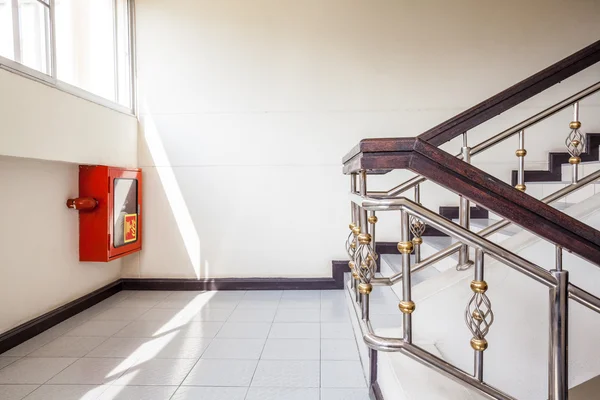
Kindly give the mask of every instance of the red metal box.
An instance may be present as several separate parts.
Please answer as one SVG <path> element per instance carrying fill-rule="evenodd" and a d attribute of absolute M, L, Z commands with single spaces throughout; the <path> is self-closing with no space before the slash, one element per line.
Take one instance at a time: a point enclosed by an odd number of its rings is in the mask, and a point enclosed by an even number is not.
<path fill-rule="evenodd" d="M 131 169 L 102 166 L 95 166 L 81 165 L 79 171 L 79 193 L 80 199 L 95 199 L 95 206 L 91 209 L 80 209 L 79 222 L 80 227 L 79 236 L 79 253 L 80 261 L 93 262 L 107 262 L 141 250 L 142 244 L 142 174 L 140 169 Z"/>

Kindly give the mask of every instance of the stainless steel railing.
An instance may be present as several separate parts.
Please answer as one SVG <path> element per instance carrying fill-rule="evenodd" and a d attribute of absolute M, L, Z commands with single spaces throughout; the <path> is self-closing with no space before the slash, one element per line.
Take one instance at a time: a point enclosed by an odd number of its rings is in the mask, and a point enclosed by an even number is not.
<path fill-rule="evenodd" d="M 366 344 L 373 350 L 401 352 L 426 365 L 476 390 L 480 393 L 494 399 L 514 399 L 509 395 L 484 383 L 484 353 L 487 348 L 486 336 L 494 321 L 492 305 L 486 294 L 488 286 L 485 280 L 485 256 L 491 257 L 549 288 L 550 298 L 549 394 L 551 400 L 566 399 L 568 390 L 567 379 L 567 323 L 568 307 L 567 302 L 569 298 L 600 314 L 600 299 L 569 282 L 568 271 L 562 270 L 562 249 L 557 246 L 555 268 L 549 271 L 517 255 L 456 223 L 448 220 L 416 203 L 405 198 L 373 198 L 365 195 L 366 183 L 361 183 L 362 193 L 350 193 L 350 200 L 364 223 L 367 212 L 386 211 L 401 211 L 401 242 L 397 245 L 402 257 L 402 299 L 398 307 L 403 314 L 402 338 L 386 338 L 375 334 L 369 321 L 369 298 L 374 280 L 375 257 L 368 227 L 355 236 L 357 244 L 350 266 L 354 277 L 352 287 L 358 295 L 356 299 L 360 305 L 361 323 Z M 474 353 L 474 373 L 470 374 L 414 345 L 412 341 L 412 314 L 416 308 L 411 296 L 411 274 L 417 269 L 411 269 L 411 254 L 413 250 L 413 244 L 409 236 L 410 217 L 417 218 L 458 240 L 458 246 L 467 245 L 475 249 L 474 278 L 470 285 L 473 293 L 465 311 L 465 321 L 473 336 L 471 343 Z M 584 181 L 558 192 L 544 200 L 556 199 L 584 186 Z M 599 173 L 585 178 L 588 183 L 598 177 Z M 367 178 L 363 173 L 361 181 Z"/>
<path fill-rule="evenodd" d="M 599 180 L 600 180 L 600 170 L 592 173 L 580 180 L 567 186 L 540 200 L 544 203 L 549 204 L 575 192 Z M 421 261 L 416 263 L 411 270 L 412 273 L 422 270 L 434 264 L 459 251 L 462 245 L 461 243 L 455 243 L 441 250 Z M 487 237 L 513 223 L 507 219 L 503 219 L 477 232 L 478 236 Z M 374 285 L 385 285 L 390 286 L 402 280 L 402 271 L 389 277 L 375 278 L 370 282 Z"/>
<path fill-rule="evenodd" d="M 515 153 L 518 160 L 518 168 L 516 189 L 526 192 L 525 177 L 525 158 L 527 154 L 525 147 L 525 130 L 567 108 L 573 105 L 573 119 L 569 125 L 571 132 L 565 141 L 565 147 L 572 157 L 568 160 L 572 167 L 572 183 L 579 182 L 579 165 L 581 161 L 581 155 L 585 150 L 585 137 L 579 130 L 581 126 L 579 119 L 579 102 L 600 91 L 600 81 L 527 119 L 486 140 L 471 148 L 468 146 L 467 133 L 463 133 L 463 141 L 460 153 L 455 156 L 471 164 L 471 157 L 476 155 L 518 134 L 518 148 Z M 369 196 L 386 198 L 398 196 L 409 190 L 414 188 L 415 193 L 420 193 L 420 184 L 427 181 L 425 177 L 418 175 L 387 191 L 376 191 L 368 192 Z M 470 224 L 470 201 L 464 197 L 460 195 L 459 218 L 461 226 L 468 228 Z M 459 254 L 457 269 L 461 270 L 471 267 L 473 263 L 469 258 L 469 250 L 467 245 L 461 245 L 457 250 Z M 417 245 L 417 262 L 421 262 L 419 247 Z M 416 235 L 417 241 L 421 240 L 420 236 Z"/>

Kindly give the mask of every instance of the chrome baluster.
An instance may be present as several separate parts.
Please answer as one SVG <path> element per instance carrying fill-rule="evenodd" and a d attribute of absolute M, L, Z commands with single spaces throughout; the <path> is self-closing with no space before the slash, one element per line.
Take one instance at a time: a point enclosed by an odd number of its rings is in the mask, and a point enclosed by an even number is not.
<path fill-rule="evenodd" d="M 403 289 L 402 294 L 402 300 L 399 304 L 399 308 L 403 315 L 403 338 L 405 342 L 412 343 L 412 314 L 415 309 L 415 304 L 412 300 L 411 291 L 411 273 L 410 266 L 411 262 L 410 258 L 413 250 L 413 243 L 410 239 L 409 232 L 409 225 L 410 221 L 408 213 L 403 209 L 401 212 L 401 240 L 398 244 L 397 247 L 402 256 L 402 270 L 403 274 L 402 285 Z"/>
<path fill-rule="evenodd" d="M 426 228 L 426 226 L 424 222 L 418 218 L 410 215 L 410 231 L 413 237 L 412 240 L 414 246 L 415 264 L 421 262 L 421 246 L 423 242 L 422 236 Z M 418 183 L 414 188 L 414 200 L 416 203 L 421 204 L 420 195 L 420 186 Z"/>
<path fill-rule="evenodd" d="M 517 184 L 515 187 L 516 189 L 524 192 L 526 190 L 526 186 L 524 182 L 524 162 L 527 152 L 525 148 L 524 141 L 525 131 L 521 130 L 518 135 L 519 141 L 519 147 L 515 153 L 518 158 L 518 165 Z"/>
<path fill-rule="evenodd" d="M 494 320 L 494 315 L 491 307 L 491 303 L 486 294 L 488 286 L 484 278 L 484 254 L 481 249 L 477 249 L 475 255 L 474 280 L 469 284 L 474 293 L 471 298 L 465 311 L 465 321 L 473 336 L 470 343 L 474 351 L 474 377 L 480 381 L 483 381 L 483 352 L 488 348 L 488 343 L 485 338 Z"/>
<path fill-rule="evenodd" d="M 356 287 L 356 281 L 354 268 L 356 263 L 354 261 L 357 244 L 356 238 L 359 232 L 357 229 L 358 225 L 357 211 L 357 207 L 355 203 L 351 202 L 351 222 L 349 225 L 350 232 L 346 241 L 346 250 L 348 254 L 350 260 L 348 264 L 352 275 L 351 281 L 351 287 L 354 291 Z M 356 193 L 356 174 L 351 174 L 351 187 L 350 189 L 351 193 Z"/>
<path fill-rule="evenodd" d="M 463 196 L 460 196 L 459 215 L 459 224 L 466 229 L 470 229 L 470 201 Z M 460 271 L 468 269 L 472 264 L 469 259 L 469 248 L 467 245 L 463 245 L 459 252 L 459 260 L 456 269 Z M 467 132 L 462 135 L 463 141 L 463 145 L 461 149 L 461 153 L 463 158 L 463 161 L 470 164 L 471 153 L 471 149 L 468 147 Z"/>
<path fill-rule="evenodd" d="M 566 400 L 568 397 L 568 287 L 569 283 L 568 272 L 562 269 L 562 248 L 556 245 L 556 262 L 555 269 L 550 271 L 557 281 L 556 287 L 550 288 L 550 327 L 549 350 L 549 383 L 548 396 L 550 400 Z"/>
<path fill-rule="evenodd" d="M 572 166 L 572 182 L 575 183 L 578 181 L 578 169 L 581 162 L 581 155 L 585 150 L 585 136 L 580 132 L 581 124 L 579 120 L 579 102 L 573 103 L 573 120 L 569 125 L 571 131 L 565 141 L 566 148 L 571 156 L 569 162 Z"/>
<path fill-rule="evenodd" d="M 355 263 L 355 270 L 359 277 L 360 282 L 357 288 L 361 305 L 362 319 L 368 322 L 369 318 L 369 295 L 372 290 L 372 286 L 370 282 L 374 275 L 376 262 L 376 255 L 373 249 L 374 245 L 372 241 L 372 237 L 368 230 L 368 213 L 366 209 L 360 207 L 359 211 L 360 233 L 357 237 L 358 244 L 356 252 Z M 360 195 L 365 196 L 367 192 L 367 178 L 366 171 L 360 171 L 359 176 L 359 191 Z"/>

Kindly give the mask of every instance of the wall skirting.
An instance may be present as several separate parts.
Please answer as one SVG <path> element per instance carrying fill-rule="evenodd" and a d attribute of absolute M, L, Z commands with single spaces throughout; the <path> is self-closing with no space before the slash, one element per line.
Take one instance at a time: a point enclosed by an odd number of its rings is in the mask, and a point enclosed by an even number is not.
<path fill-rule="evenodd" d="M 344 273 L 349 271 L 348 261 L 332 261 L 332 278 L 232 278 L 196 279 L 148 279 L 126 278 L 120 279 L 38 317 L 22 324 L 0 335 L 0 354 L 24 342 L 54 326 L 123 290 L 173 290 L 178 291 L 195 290 L 321 290 L 344 289 Z"/>
<path fill-rule="evenodd" d="M 122 290 L 121 280 L 118 280 L 53 310 L 16 327 L 0 335 L 0 354 L 24 342 L 50 328 L 83 311 L 117 293 Z"/>

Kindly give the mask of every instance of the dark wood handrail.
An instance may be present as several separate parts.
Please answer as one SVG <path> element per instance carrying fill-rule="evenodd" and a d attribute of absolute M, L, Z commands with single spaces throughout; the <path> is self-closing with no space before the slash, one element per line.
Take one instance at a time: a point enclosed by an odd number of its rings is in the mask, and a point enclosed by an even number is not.
<path fill-rule="evenodd" d="M 420 139 L 433 145 L 438 146 L 487 121 L 505 111 L 538 94 L 565 79 L 570 77 L 600 61 L 600 40 L 592 44 L 512 86 L 448 120 L 419 135 Z"/>
<path fill-rule="evenodd" d="M 497 214 L 510 221 L 600 266 L 600 231 L 593 228 L 551 207 L 444 151 L 437 147 L 571 76 L 600 61 L 600 40 L 473 107 L 414 138 L 387 138 L 363 140 L 343 158 L 345 174 L 363 170 L 380 173 L 397 169 L 409 169 Z"/>
<path fill-rule="evenodd" d="M 469 109 L 449 119 L 419 135 L 420 139 L 433 145 L 438 146 L 487 121 L 507 110 L 536 95 L 567 78 L 572 76 L 594 64 L 600 62 L 600 40 L 594 43 L 527 78 L 505 90 L 489 98 Z M 358 145 L 345 155 L 342 161 L 345 163 L 361 151 Z M 388 146 L 393 146 L 393 142 L 401 139 L 395 138 L 381 139 L 381 144 Z"/>
<path fill-rule="evenodd" d="M 392 142 L 376 139 L 367 139 L 362 141 L 358 147 L 362 150 L 344 165 L 344 173 L 351 173 L 363 170 L 383 170 L 408 169 L 421 175 L 447 189 L 464 196 L 477 204 L 530 231 L 600 266 L 600 231 L 593 228 L 514 188 L 491 175 L 418 138 L 404 138 Z"/>

